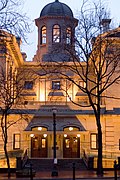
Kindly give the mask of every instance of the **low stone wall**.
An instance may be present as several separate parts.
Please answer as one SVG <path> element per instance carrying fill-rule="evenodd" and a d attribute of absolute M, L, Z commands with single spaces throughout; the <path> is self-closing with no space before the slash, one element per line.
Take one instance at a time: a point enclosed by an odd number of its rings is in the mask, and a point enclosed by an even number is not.
<path fill-rule="evenodd" d="M 107 169 L 112 168 L 113 168 L 115 159 L 113 159 L 103 158 L 103 168 L 109 168 Z M 94 158 L 94 168 L 97 168 L 97 158 Z M 118 161 L 117 162 L 118 164 Z"/>
<path fill-rule="evenodd" d="M 16 168 L 16 158 L 10 158 L 10 168 Z M 0 159 L 0 167 L 3 168 L 7 168 L 7 164 L 6 159 Z"/>

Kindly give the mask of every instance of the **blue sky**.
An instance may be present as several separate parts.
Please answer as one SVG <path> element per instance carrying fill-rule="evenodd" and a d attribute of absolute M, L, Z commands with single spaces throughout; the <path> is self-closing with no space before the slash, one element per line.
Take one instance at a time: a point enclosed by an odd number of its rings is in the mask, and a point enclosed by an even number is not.
<path fill-rule="evenodd" d="M 32 19 L 33 23 L 33 32 L 28 36 L 29 44 L 30 45 L 22 45 L 21 50 L 22 52 L 26 52 L 27 56 L 27 60 L 31 61 L 33 57 L 36 53 L 37 45 L 37 28 L 34 23 L 34 19 L 38 18 L 43 7 L 47 4 L 51 2 L 54 2 L 54 0 L 25 0 L 23 12 L 24 10 L 31 19 Z M 117 23 L 114 23 L 118 26 L 120 23 L 120 0 L 105 0 L 105 6 L 110 10 L 111 14 L 111 18 Z M 60 2 L 62 2 L 68 5 L 72 10 L 74 14 L 75 15 L 77 11 L 79 11 L 80 6 L 81 8 L 82 0 L 60 0 Z"/>

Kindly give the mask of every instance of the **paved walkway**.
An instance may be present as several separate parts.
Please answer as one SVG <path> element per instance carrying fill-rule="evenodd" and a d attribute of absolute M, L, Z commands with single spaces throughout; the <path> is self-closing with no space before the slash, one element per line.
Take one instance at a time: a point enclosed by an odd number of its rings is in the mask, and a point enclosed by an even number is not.
<path fill-rule="evenodd" d="M 49 171 L 45 172 L 47 171 L 40 171 L 42 172 L 37 172 L 35 178 L 34 176 L 33 180 L 53 180 L 51 179 L 56 180 L 73 180 L 73 172 L 71 171 L 58 171 L 58 176 L 56 177 L 51 177 L 51 172 Z M 81 179 L 80 180 L 84 179 L 87 180 L 92 179 L 90 180 L 95 179 L 97 180 L 98 178 L 99 180 L 102 179 L 112 179 L 114 180 L 114 172 L 112 171 L 104 171 L 104 173 L 103 177 L 99 177 L 97 176 L 95 171 L 76 171 L 75 174 L 75 179 L 77 180 Z M 7 176 L 7 174 L 0 174 L 0 180 L 31 180 L 31 178 L 16 178 L 16 175 L 14 174 L 13 173 L 9 179 Z M 118 178 L 116 178 L 120 180 L 120 172 L 118 172 Z"/>

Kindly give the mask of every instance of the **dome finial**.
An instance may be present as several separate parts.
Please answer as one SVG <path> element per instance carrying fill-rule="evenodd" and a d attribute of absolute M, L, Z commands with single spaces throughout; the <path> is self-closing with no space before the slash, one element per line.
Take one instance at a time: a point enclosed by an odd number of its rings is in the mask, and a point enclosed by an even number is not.
<path fill-rule="evenodd" d="M 59 0 L 55 0 L 55 2 L 59 2 Z"/>

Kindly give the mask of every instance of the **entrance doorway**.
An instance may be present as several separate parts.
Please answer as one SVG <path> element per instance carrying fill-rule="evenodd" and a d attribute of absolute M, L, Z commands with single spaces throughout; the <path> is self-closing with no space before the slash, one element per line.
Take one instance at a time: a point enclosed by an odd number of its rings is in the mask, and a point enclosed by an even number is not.
<path fill-rule="evenodd" d="M 42 135 L 33 135 L 35 136 L 31 138 L 31 157 L 36 157 L 43 158 L 47 157 L 47 137 L 45 137 Z"/>
<path fill-rule="evenodd" d="M 80 137 L 79 137 L 72 135 L 68 136 L 67 134 L 67 137 L 64 137 L 63 142 L 63 158 L 80 158 Z"/>

